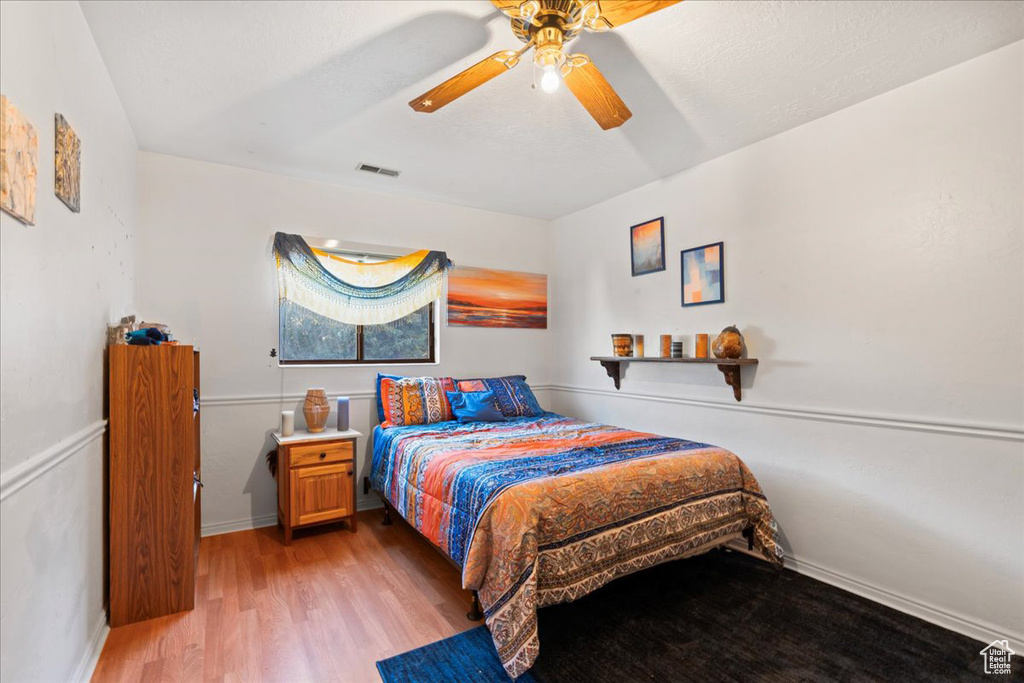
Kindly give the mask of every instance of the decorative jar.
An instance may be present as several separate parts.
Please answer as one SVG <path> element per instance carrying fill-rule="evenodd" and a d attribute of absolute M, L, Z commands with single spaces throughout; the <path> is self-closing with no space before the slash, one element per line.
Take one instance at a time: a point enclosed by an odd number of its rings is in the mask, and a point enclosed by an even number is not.
<path fill-rule="evenodd" d="M 631 357 L 633 354 L 633 336 L 630 334 L 612 334 L 613 350 L 613 355 L 617 357 Z"/>
<path fill-rule="evenodd" d="M 303 407 L 303 413 L 306 421 L 307 431 L 314 433 L 323 432 L 326 427 L 326 423 L 330 413 L 330 405 L 327 398 L 325 390 L 321 388 L 314 388 L 307 391 Z"/>

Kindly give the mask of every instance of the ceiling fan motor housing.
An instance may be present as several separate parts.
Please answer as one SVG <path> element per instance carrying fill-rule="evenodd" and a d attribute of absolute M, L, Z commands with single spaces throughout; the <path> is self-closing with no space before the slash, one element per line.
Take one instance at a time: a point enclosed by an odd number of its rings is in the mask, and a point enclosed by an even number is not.
<path fill-rule="evenodd" d="M 521 4 L 519 9 L 520 15 L 511 17 L 511 29 L 519 40 L 525 43 L 534 42 L 538 55 L 543 51 L 561 53 L 563 44 L 577 37 L 584 28 L 583 16 L 584 0 L 530 0 Z"/>

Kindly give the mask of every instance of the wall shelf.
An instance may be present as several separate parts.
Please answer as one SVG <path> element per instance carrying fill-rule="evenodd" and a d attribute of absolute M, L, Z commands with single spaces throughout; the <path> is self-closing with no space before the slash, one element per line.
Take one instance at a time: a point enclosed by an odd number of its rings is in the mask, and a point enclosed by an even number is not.
<path fill-rule="evenodd" d="M 723 373 L 726 385 L 732 387 L 736 401 L 741 401 L 741 368 L 746 365 L 758 365 L 758 359 L 680 358 L 616 356 L 609 357 L 593 356 L 590 360 L 599 362 L 613 380 L 616 390 L 620 389 L 623 364 L 639 362 L 654 363 L 684 363 L 717 365 L 719 371 Z"/>

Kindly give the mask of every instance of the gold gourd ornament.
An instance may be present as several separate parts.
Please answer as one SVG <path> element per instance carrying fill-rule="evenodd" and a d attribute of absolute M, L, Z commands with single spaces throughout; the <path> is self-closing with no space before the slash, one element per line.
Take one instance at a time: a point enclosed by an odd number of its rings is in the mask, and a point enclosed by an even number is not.
<path fill-rule="evenodd" d="M 737 359 L 742 357 L 745 349 L 745 345 L 743 337 L 738 328 L 735 325 L 724 328 L 715 339 L 712 345 L 712 349 L 713 353 L 716 358 L 730 359 Z"/>

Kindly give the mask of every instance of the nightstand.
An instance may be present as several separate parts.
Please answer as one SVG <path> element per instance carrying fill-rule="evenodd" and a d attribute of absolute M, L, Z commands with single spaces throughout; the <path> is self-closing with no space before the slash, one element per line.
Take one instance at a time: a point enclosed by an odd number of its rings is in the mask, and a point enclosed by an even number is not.
<path fill-rule="evenodd" d="M 351 531 L 355 532 L 357 527 L 355 503 L 356 462 L 355 455 L 356 439 L 363 435 L 354 429 L 341 432 L 335 429 L 328 429 L 323 432 L 315 433 L 300 431 L 286 437 L 275 431 L 273 436 L 278 445 L 276 480 L 278 487 L 278 520 L 284 531 L 285 546 L 291 543 L 293 529 L 347 520 Z"/>

